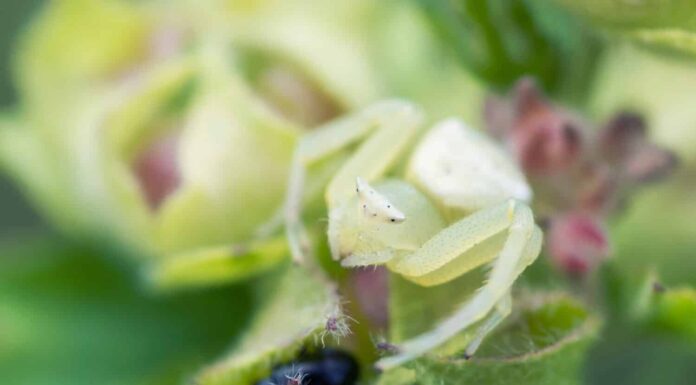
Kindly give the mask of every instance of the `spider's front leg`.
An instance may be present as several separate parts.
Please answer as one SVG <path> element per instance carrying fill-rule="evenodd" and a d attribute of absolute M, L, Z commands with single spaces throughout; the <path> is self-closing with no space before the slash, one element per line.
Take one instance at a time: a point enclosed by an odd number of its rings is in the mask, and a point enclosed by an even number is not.
<path fill-rule="evenodd" d="M 523 203 L 511 200 L 505 204 L 486 209 L 464 218 L 437 234 L 416 252 L 393 263 L 391 269 L 421 284 L 429 284 L 434 278 L 438 284 L 454 278 L 448 271 L 451 263 L 459 275 L 492 260 L 492 267 L 487 283 L 452 315 L 443 321 L 433 330 L 410 339 L 398 346 L 398 354 L 377 361 L 377 367 L 381 369 L 389 369 L 415 358 L 442 344 L 458 333 L 489 315 L 494 308 L 501 310 L 499 315 L 492 314 L 480 327 L 473 341 L 467 349 L 467 353 L 473 353 L 488 332 L 494 328 L 509 312 L 505 307 L 505 297 L 509 295 L 512 284 L 525 268 L 538 256 L 541 247 L 542 235 L 541 230 L 535 226 L 531 209 Z M 492 240 L 501 228 L 508 232 L 501 249 L 489 245 L 486 252 L 482 252 L 478 244 L 486 244 L 487 239 Z"/>
<path fill-rule="evenodd" d="M 329 157 L 340 150 L 364 140 L 351 157 L 347 160 L 330 181 L 326 190 L 326 202 L 330 211 L 341 203 L 349 199 L 354 192 L 356 179 L 360 176 L 369 182 L 385 174 L 393 165 L 415 136 L 422 122 L 422 112 L 410 103 L 401 101 L 384 101 L 369 107 L 358 113 L 329 123 L 311 132 L 303 137 L 297 147 L 291 167 L 289 183 L 284 210 L 286 232 L 293 260 L 303 264 L 306 255 L 310 253 L 309 243 L 301 217 L 306 179 L 307 168 Z"/>
<path fill-rule="evenodd" d="M 498 303 L 492 311 L 492 312 L 483 322 L 476 331 L 474 336 L 465 349 L 464 357 L 468 359 L 472 357 L 486 336 L 500 324 L 510 313 L 512 309 L 511 294 L 508 292 Z"/>

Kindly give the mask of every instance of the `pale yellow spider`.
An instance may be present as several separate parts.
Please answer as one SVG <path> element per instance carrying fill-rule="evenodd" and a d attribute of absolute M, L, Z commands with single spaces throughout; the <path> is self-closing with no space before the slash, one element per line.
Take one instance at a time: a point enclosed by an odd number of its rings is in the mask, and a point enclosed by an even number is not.
<path fill-rule="evenodd" d="M 464 354 L 471 356 L 484 338 L 511 310 L 510 288 L 524 269 L 535 260 L 541 249 L 542 235 L 527 204 L 532 194 L 523 176 L 507 153 L 489 138 L 456 119 L 443 120 L 422 134 L 423 114 L 412 104 L 401 101 L 387 101 L 372 106 L 358 113 L 329 123 L 305 136 L 300 142 L 296 151 L 285 210 L 287 235 L 294 259 L 301 261 L 309 251 L 300 217 L 306 168 L 349 145 L 359 144 L 352 156 L 344 163 L 328 184 L 325 195 L 329 211 L 328 238 L 333 258 L 350 267 L 386 264 L 389 270 L 423 286 L 442 284 L 487 263 L 492 263 L 488 279 L 476 293 L 434 329 L 400 344 L 395 355 L 381 359 L 377 364 L 377 368 L 388 369 L 410 360 L 440 345 L 458 333 L 481 320 Z M 402 178 L 384 178 L 390 172 L 396 172 L 405 163 Z"/>

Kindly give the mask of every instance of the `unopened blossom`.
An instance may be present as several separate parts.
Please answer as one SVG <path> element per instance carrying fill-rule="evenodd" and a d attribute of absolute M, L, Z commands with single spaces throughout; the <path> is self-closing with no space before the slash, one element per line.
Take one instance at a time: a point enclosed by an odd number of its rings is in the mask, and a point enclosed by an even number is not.
<path fill-rule="evenodd" d="M 278 215 L 282 207 L 290 163 L 297 139 L 306 131 L 341 114 L 375 82 L 364 81 L 350 88 L 332 60 L 339 60 L 344 72 L 362 80 L 365 71 L 364 58 L 354 52 L 331 54 L 331 49 L 340 50 L 329 36 L 303 33 L 303 44 L 297 44 L 292 33 L 299 25 L 308 29 L 319 19 L 308 13 L 301 19 L 281 17 L 285 14 L 265 15 L 261 3 L 245 8 L 243 20 L 232 21 L 241 10 L 232 10 L 221 4 L 82 1 L 47 2 L 42 12 L 27 28 L 18 46 L 15 62 L 21 109 L 0 132 L 0 157 L 43 214 L 63 230 L 77 237 L 111 241 L 146 262 L 169 285 L 182 280 L 202 283 L 244 277 L 267 268 L 281 259 Z M 215 263 L 226 264 L 240 258 L 240 269 L 232 268 L 221 274 Z M 322 51 L 326 57 L 307 54 Z"/>
<path fill-rule="evenodd" d="M 677 164 L 675 154 L 649 141 L 645 122 L 639 114 L 628 111 L 621 111 L 597 128 L 576 113 L 546 99 L 530 78 L 524 78 L 519 81 L 507 98 L 492 97 L 486 102 L 485 117 L 489 132 L 503 142 L 519 162 L 535 191 L 535 205 L 548 224 L 546 247 L 553 264 L 566 273 L 577 276 L 593 271 L 610 253 L 610 242 L 606 229 L 606 221 L 618 211 L 636 188 L 644 184 L 655 182 L 670 174 Z"/>

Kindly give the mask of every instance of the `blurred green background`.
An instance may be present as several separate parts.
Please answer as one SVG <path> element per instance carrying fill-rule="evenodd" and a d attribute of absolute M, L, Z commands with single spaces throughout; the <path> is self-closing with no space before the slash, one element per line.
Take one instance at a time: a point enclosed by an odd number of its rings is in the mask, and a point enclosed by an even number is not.
<path fill-rule="evenodd" d="M 185 294 L 169 297 L 154 295 L 141 286 L 138 272 L 133 265 L 114 257 L 118 250 L 105 250 L 92 245 L 76 244 L 60 235 L 33 209 L 13 182 L 0 173 L 0 385 L 22 385 L 165 384 L 184 383 L 190 375 L 224 351 L 246 323 L 253 293 L 244 286 L 238 285 L 195 294 Z M 43 2 L 38 0 L 3 0 L 0 13 L 0 106 L 4 111 L 17 102 L 10 65 L 17 37 Z"/>
<path fill-rule="evenodd" d="M 12 51 L 18 33 L 28 21 L 33 12 L 43 2 L 36 0 L 21 1 L 17 0 L 4 0 L 0 14 L 0 105 L 2 109 L 6 109 L 14 103 L 16 96 L 12 81 L 12 75 L 10 71 L 10 64 Z M 46 228 L 35 213 L 31 210 L 16 188 L 2 175 L 0 179 L 0 230 L 3 242 L 9 241 L 11 236 L 20 234 L 29 230 L 42 230 Z"/>
<path fill-rule="evenodd" d="M 32 209 L 14 184 L 0 174 L 0 384 L 166 384 L 179 382 L 202 364 L 219 355 L 248 321 L 249 309 L 254 298 L 254 290 L 243 285 L 166 297 L 153 295 L 140 285 L 136 268 L 111 255 L 119 251 L 95 250 L 94 246 L 76 245 L 56 234 Z M 654 93 L 655 105 L 673 107 L 672 120 L 657 120 L 662 131 L 654 133 L 658 140 L 669 145 L 676 144 L 684 160 L 681 170 L 665 184 L 648 188 L 636 197 L 623 215 L 613 222 L 614 258 L 601 273 L 609 320 L 603 336 L 588 357 L 584 379 L 587 384 L 687 384 L 696 382 L 696 335 L 692 334 L 696 319 L 686 310 L 682 326 L 658 318 L 638 321 L 627 318 L 614 304 L 630 302 L 644 274 L 654 269 L 667 288 L 696 284 L 696 157 L 695 126 L 678 126 L 695 122 L 679 118 L 681 111 L 689 115 L 696 104 L 696 62 L 612 43 L 617 53 L 603 59 L 593 95 L 585 112 L 596 117 L 605 116 L 628 100 L 620 96 L 629 93 Z M 4 110 L 14 104 L 15 97 L 9 65 L 15 39 L 41 1 L 3 0 L 0 23 L 0 104 Z M 658 90 L 643 76 L 647 73 L 657 75 Z"/>

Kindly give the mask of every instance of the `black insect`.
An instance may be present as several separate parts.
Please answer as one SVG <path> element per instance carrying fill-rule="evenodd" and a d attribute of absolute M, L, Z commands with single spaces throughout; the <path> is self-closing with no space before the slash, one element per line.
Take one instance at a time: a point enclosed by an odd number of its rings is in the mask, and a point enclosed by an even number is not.
<path fill-rule="evenodd" d="M 359 366 L 353 357 L 345 352 L 333 349 L 324 349 L 313 355 L 303 355 L 296 361 L 277 366 L 269 377 L 259 381 L 254 385 L 354 385 L 359 377 Z"/>

